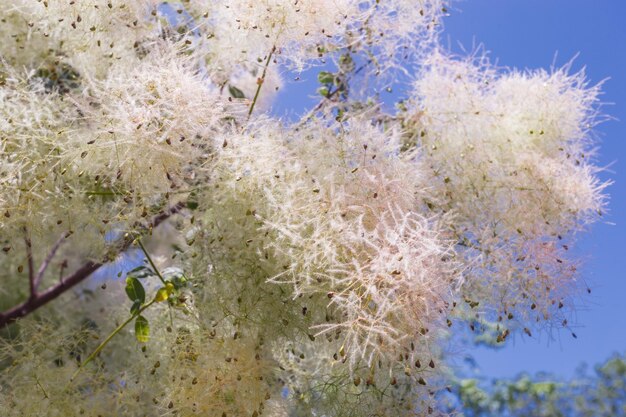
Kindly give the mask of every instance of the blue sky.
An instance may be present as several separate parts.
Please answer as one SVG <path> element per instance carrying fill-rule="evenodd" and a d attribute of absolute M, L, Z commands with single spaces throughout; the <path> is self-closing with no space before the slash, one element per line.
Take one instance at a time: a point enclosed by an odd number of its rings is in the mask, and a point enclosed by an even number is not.
<path fill-rule="evenodd" d="M 568 331 L 529 338 L 518 337 L 507 347 L 498 351 L 482 348 L 469 351 L 486 377 L 512 377 L 519 373 L 546 371 L 565 378 L 573 376 L 580 364 L 587 363 L 591 365 L 601 362 L 615 352 L 626 352 L 626 281 L 623 277 L 626 266 L 626 190 L 623 185 L 626 180 L 626 145 L 623 139 L 626 134 L 626 97 L 626 25 L 622 22 L 626 16 L 626 0 L 457 0 L 449 7 L 450 15 L 444 22 L 443 43 L 455 52 L 470 51 L 477 45 L 482 44 L 492 59 L 501 66 L 523 68 L 561 66 L 575 58 L 573 69 L 585 68 L 590 82 L 595 84 L 605 80 L 602 112 L 614 119 L 596 128 L 599 140 L 598 165 L 611 167 L 601 177 L 615 181 L 608 191 L 611 197 L 610 210 L 603 222 L 593 226 L 588 234 L 581 234 L 577 250 L 584 262 L 580 274 L 592 290 L 592 295 L 583 295 L 573 328 L 579 338 L 574 339 Z M 302 99 L 302 93 L 314 95 L 317 69 L 301 75 L 301 82 L 288 82 L 278 98 L 274 113 L 294 116 L 317 102 L 317 98 Z"/>
<path fill-rule="evenodd" d="M 513 345 L 498 351 L 481 349 L 471 352 L 485 376 L 508 377 L 524 371 L 532 372 L 547 371 L 565 377 L 572 376 L 580 363 L 596 364 L 615 352 L 626 352 L 626 281 L 623 276 L 626 269 L 626 148 L 626 48 L 626 0 L 470 0 L 456 2 L 451 9 L 451 16 L 446 20 L 443 40 L 455 51 L 460 51 L 459 42 L 471 51 L 473 44 L 482 43 L 493 59 L 503 66 L 523 68 L 550 67 L 554 62 L 558 66 L 577 56 L 574 65 L 575 70 L 584 67 L 592 84 L 605 80 L 602 112 L 615 119 L 597 126 L 599 144 L 598 165 L 611 167 L 602 176 L 615 182 L 608 190 L 611 200 L 605 222 L 594 225 L 588 233 L 580 236 L 577 249 L 584 261 L 581 276 L 591 286 L 592 294 L 583 296 L 577 314 L 576 340 L 566 331 L 553 335 L 552 341 L 545 334 L 533 339 L 518 337 Z"/>

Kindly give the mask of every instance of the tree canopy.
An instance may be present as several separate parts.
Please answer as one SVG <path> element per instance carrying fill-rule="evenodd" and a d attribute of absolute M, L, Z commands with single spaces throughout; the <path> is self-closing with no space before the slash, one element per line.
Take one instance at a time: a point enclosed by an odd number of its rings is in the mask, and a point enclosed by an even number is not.
<path fill-rule="evenodd" d="M 570 382 L 548 375 L 521 375 L 512 380 L 494 380 L 486 383 L 474 378 L 459 379 L 454 385 L 454 395 L 448 397 L 451 411 L 462 409 L 462 415 L 468 417 L 489 417 L 493 416 L 514 417 L 593 417 L 626 415 L 626 363 L 623 355 L 615 355 L 597 366 L 592 376 L 582 368 Z"/>
<path fill-rule="evenodd" d="M 599 121 L 598 86 L 590 85 L 582 72 L 563 69 L 523 71 L 495 67 L 484 55 L 453 56 L 438 43 L 447 8 L 442 0 L 185 0 L 177 4 L 152 0 L 17 0 L 0 8 L 0 266 L 0 325 L 5 333 L 0 349 L 0 403 L 5 416 L 71 415 L 186 416 L 413 416 L 449 414 L 439 395 L 454 388 L 445 365 L 449 338 L 468 329 L 502 345 L 512 333 L 532 334 L 554 326 L 568 330 L 576 298 L 587 290 L 570 250 L 577 234 L 601 216 L 607 200 L 594 158 L 593 126 Z M 286 78 L 316 72 L 320 102 L 295 122 L 274 116 L 270 108 Z M 481 416 L 483 392 L 465 380 L 460 396 Z M 398 88 L 404 97 L 390 106 L 380 93 Z M 536 390 L 561 391 L 535 384 L 524 393 L 530 405 Z M 492 404 L 504 393 L 497 387 Z"/>

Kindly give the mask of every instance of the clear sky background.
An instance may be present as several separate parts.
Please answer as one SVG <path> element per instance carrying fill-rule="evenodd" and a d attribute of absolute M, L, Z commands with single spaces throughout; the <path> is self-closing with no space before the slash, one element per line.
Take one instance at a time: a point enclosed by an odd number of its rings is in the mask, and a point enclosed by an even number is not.
<path fill-rule="evenodd" d="M 471 50 L 473 44 L 482 43 L 499 65 L 522 68 L 550 67 L 554 61 L 558 67 L 578 55 L 574 63 L 574 69 L 585 67 L 590 82 L 594 84 L 605 80 L 602 111 L 615 119 L 597 126 L 599 145 L 598 162 L 600 166 L 610 166 L 601 177 L 614 180 L 614 185 L 608 188 L 611 199 L 605 222 L 594 225 L 588 233 L 580 236 L 577 251 L 584 259 L 581 275 L 592 289 L 592 295 L 582 297 L 583 304 L 577 312 L 576 340 L 566 331 L 553 335 L 552 340 L 544 334 L 537 338 L 517 338 L 514 344 L 501 350 L 479 349 L 472 353 L 485 376 L 509 377 L 521 372 L 547 371 L 565 377 L 571 377 L 580 363 L 594 364 L 602 361 L 615 352 L 626 352 L 626 187 L 626 9 L 626 0 L 469 0 L 454 3 L 443 34 L 443 40 L 454 51 L 460 51 L 459 42 Z"/>
<path fill-rule="evenodd" d="M 577 251 L 584 261 L 580 274 L 592 290 L 592 295 L 583 295 L 573 328 L 579 338 L 574 339 L 568 331 L 514 339 L 502 350 L 479 348 L 466 352 L 474 357 L 484 377 L 512 377 L 522 372 L 534 373 L 544 371 L 566 378 L 572 377 L 581 363 L 593 365 L 603 361 L 615 352 L 626 352 L 626 240 L 626 124 L 626 0 L 455 0 L 449 9 L 451 15 L 444 20 L 443 43 L 455 52 L 470 51 L 477 45 L 482 44 L 491 58 L 501 66 L 533 69 L 564 65 L 576 56 L 573 69 L 585 68 L 592 85 L 605 80 L 602 112 L 614 119 L 598 126 L 596 130 L 599 142 L 598 165 L 610 167 L 601 176 L 615 182 L 608 190 L 611 200 L 604 221 L 593 226 L 589 233 L 580 235 Z M 303 74 L 297 82 L 288 82 L 277 100 L 274 112 L 292 118 L 317 102 L 319 98 L 302 98 L 304 94 L 315 95 L 317 69 Z"/>

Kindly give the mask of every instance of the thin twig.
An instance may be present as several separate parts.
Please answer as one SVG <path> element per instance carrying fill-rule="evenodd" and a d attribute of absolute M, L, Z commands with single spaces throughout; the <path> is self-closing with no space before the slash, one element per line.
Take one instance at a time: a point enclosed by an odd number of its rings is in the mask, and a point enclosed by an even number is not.
<path fill-rule="evenodd" d="M 136 318 L 140 317 L 141 313 L 157 302 L 161 301 L 156 296 L 151 301 L 143 306 L 137 311 L 131 314 L 131 316 L 116 328 L 87 358 L 84 362 L 82 362 L 72 376 L 68 385 L 73 381 L 86 365 L 99 355 L 99 354 L 104 348 L 113 338 L 117 334 L 133 320 Z M 136 241 L 139 245 L 150 263 L 154 271 L 164 284 L 166 284 L 161 273 L 152 260 L 148 252 L 141 241 L 141 238 L 137 238 Z M 168 307 L 170 307 L 170 318 L 171 316 L 171 306 L 168 302 Z"/>
<path fill-rule="evenodd" d="M 300 127 L 309 121 L 323 108 L 326 103 L 331 102 L 333 97 L 342 90 L 339 86 L 331 91 L 321 100 L 317 104 L 313 109 L 309 111 L 307 115 L 302 118 L 296 127 Z M 372 60 L 368 60 L 368 61 L 355 70 L 352 74 L 348 73 L 346 75 L 346 79 L 343 84 L 348 84 L 351 76 L 357 75 L 373 62 Z"/>
<path fill-rule="evenodd" d="M 32 249 L 32 243 L 28 235 L 28 232 L 26 228 L 24 228 L 24 233 L 25 237 L 24 237 L 26 248 L 28 267 L 29 286 L 30 292 L 30 299 L 36 298 L 37 294 L 37 288 L 35 280 L 34 264 L 33 260 Z"/>
<path fill-rule="evenodd" d="M 148 252 L 144 246 L 140 238 L 136 240 L 138 244 L 142 250 L 145 256 L 149 262 L 153 270 L 164 285 L 166 284 L 166 283 L 158 268 L 156 266 Z"/>
<path fill-rule="evenodd" d="M 18 319 L 25 316 L 56 298 L 60 295 L 85 279 L 102 266 L 102 263 L 96 263 L 89 261 L 83 265 L 72 274 L 66 277 L 59 283 L 53 286 L 22 303 L 7 310 L 0 315 L 0 328 L 4 327 Z"/>
<path fill-rule="evenodd" d="M 107 262 L 99 262 L 87 261 L 72 274 L 63 278 L 59 282 L 33 297 L 32 293 L 29 299 L 1 313 L 0 314 L 0 329 L 27 315 L 51 301 L 55 299 L 66 291 L 83 281 Z M 156 227 L 172 215 L 181 211 L 186 205 L 182 202 L 175 205 L 168 210 L 154 217 L 150 223 L 145 227 L 152 228 Z M 121 253 L 129 248 L 133 240 L 130 236 L 124 236 L 118 240 L 116 253 Z M 142 226 L 139 223 L 136 227 Z"/>
<path fill-rule="evenodd" d="M 66 238 L 70 236 L 70 232 L 66 232 L 61 236 L 53 246 L 49 253 L 45 259 L 42 263 L 34 279 L 34 285 L 36 290 L 37 290 L 43 278 L 44 274 L 53 258 L 63 242 L 64 242 Z"/>
<path fill-rule="evenodd" d="M 67 269 L 68 263 L 67 259 L 65 259 L 60 263 L 59 274 L 59 282 L 63 283 L 63 272 L 66 267 Z"/>
<path fill-rule="evenodd" d="M 39 387 L 42 391 L 46 399 L 49 399 L 49 397 L 45 389 L 44 388 L 41 384 L 37 375 L 36 376 L 36 382 Z"/>
<path fill-rule="evenodd" d="M 70 383 L 74 380 L 79 373 L 83 370 L 85 366 L 93 360 L 113 338 L 117 334 L 134 319 L 140 315 L 144 311 L 156 302 L 154 299 L 145 305 L 121 324 L 99 345 L 89 356 L 85 361 L 81 363 L 74 373 L 70 379 Z"/>
<path fill-rule="evenodd" d="M 248 120 L 252 114 L 257 101 L 260 94 L 261 89 L 265 81 L 266 74 L 273 55 L 276 50 L 276 46 L 273 46 L 269 54 L 264 67 L 262 75 L 257 81 L 258 86 L 254 97 L 249 109 L 248 116 Z"/>
<path fill-rule="evenodd" d="M 141 240 L 142 239 L 138 237 L 137 242 L 151 266 L 153 270 L 164 285 L 168 285 L 167 284 L 163 276 L 160 271 L 156 266 Z M 168 304 L 169 309 L 170 313 L 170 323 L 173 327 L 172 310 L 171 305 Z"/>

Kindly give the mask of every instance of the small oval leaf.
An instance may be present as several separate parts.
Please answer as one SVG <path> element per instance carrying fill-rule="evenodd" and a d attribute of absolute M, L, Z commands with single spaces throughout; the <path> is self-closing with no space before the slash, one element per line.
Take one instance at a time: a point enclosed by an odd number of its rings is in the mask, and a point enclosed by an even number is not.
<path fill-rule="evenodd" d="M 142 305 L 145 301 L 145 291 L 143 286 L 137 278 L 133 277 L 126 277 L 126 285 L 125 289 L 126 293 L 132 302 L 138 300 Z"/>
<path fill-rule="evenodd" d="M 239 99 L 243 99 L 245 98 L 245 94 L 238 88 L 234 86 L 230 85 L 228 87 L 230 95 L 234 98 Z"/>
<path fill-rule="evenodd" d="M 132 305 L 130 309 L 130 313 L 134 316 L 138 314 L 140 309 L 141 309 L 142 304 L 141 301 L 137 300 L 135 300 Z"/>
<path fill-rule="evenodd" d="M 335 76 L 334 74 L 326 71 L 321 71 L 318 75 L 318 81 L 322 84 L 330 84 L 334 82 Z"/>
<path fill-rule="evenodd" d="M 355 70 L 355 64 L 350 54 L 345 54 L 340 56 L 339 61 L 339 67 L 343 73 L 349 73 Z"/>
<path fill-rule="evenodd" d="M 330 92 L 328 88 L 324 86 L 325 87 L 321 87 L 317 90 L 320 95 L 324 97 L 328 97 L 330 94 Z"/>
<path fill-rule="evenodd" d="M 137 340 L 141 343 L 145 343 L 149 340 L 150 336 L 150 330 L 148 320 L 144 317 L 140 315 L 137 318 L 135 322 L 135 335 Z"/>

